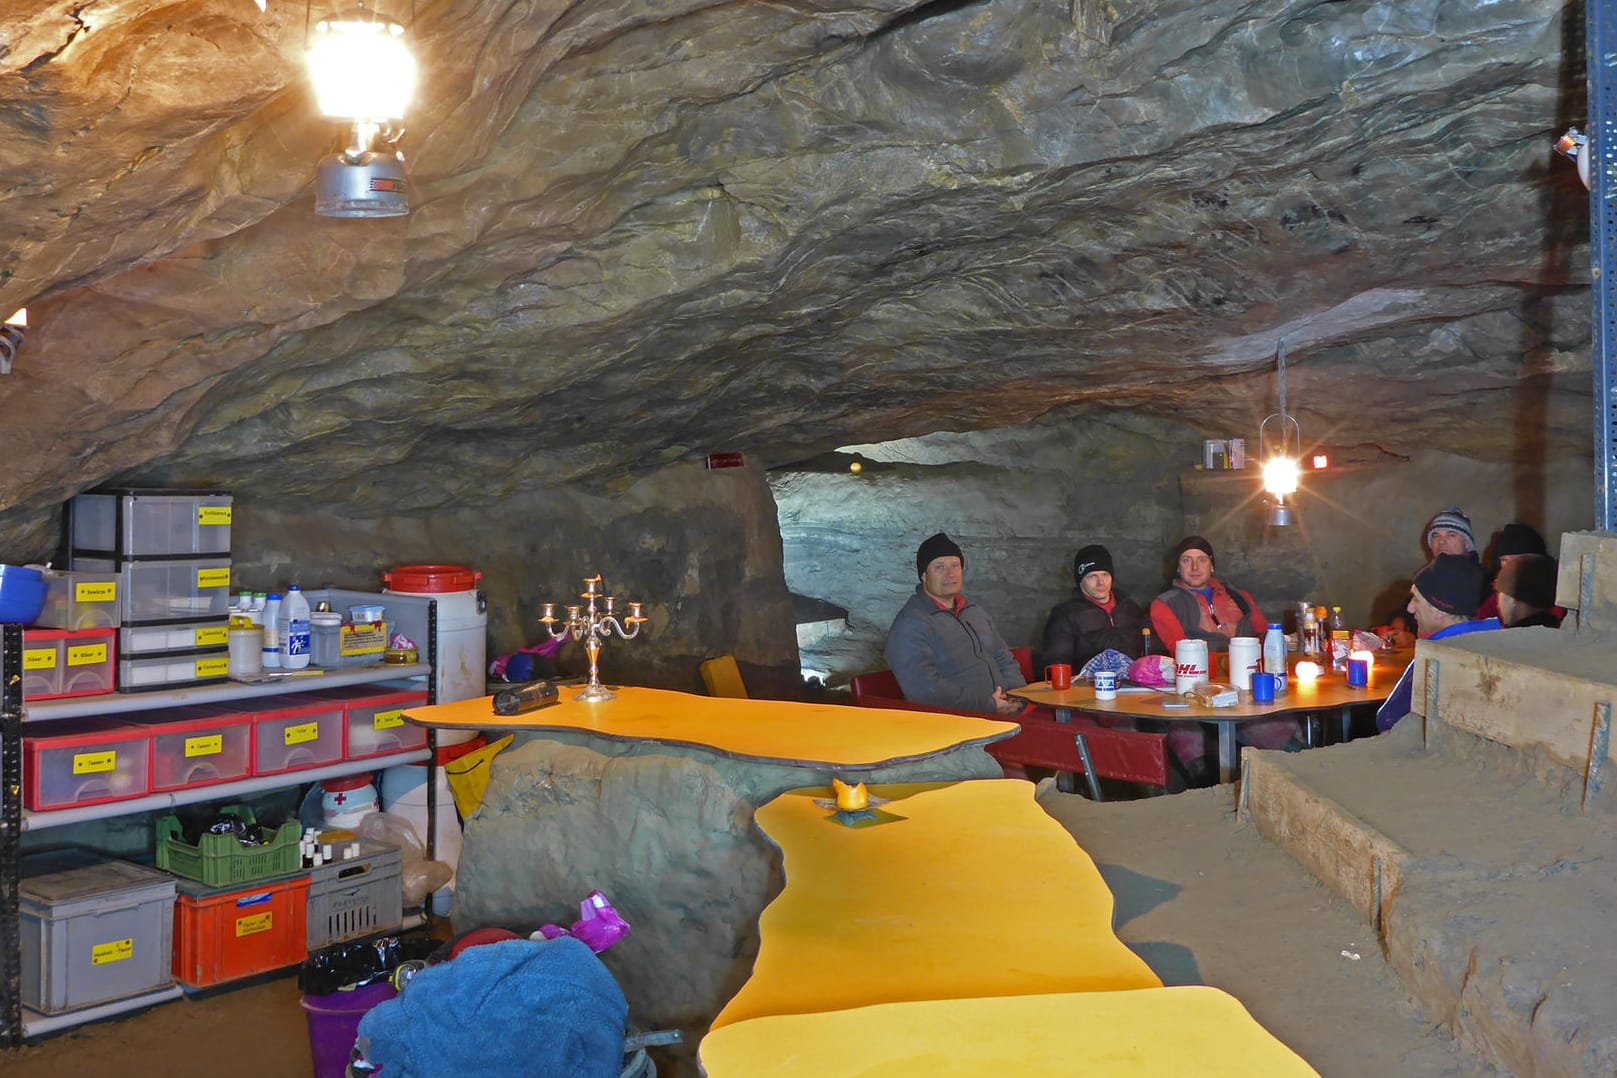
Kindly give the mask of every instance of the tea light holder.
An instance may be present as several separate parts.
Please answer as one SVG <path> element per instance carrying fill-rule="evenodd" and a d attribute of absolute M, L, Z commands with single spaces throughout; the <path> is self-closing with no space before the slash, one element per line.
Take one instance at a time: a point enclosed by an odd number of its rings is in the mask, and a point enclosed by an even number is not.
<path fill-rule="evenodd" d="M 596 702 L 614 700 L 617 693 L 599 683 L 598 660 L 603 641 L 615 633 L 623 640 L 636 638 L 640 628 L 648 619 L 641 615 L 642 602 L 628 602 L 630 614 L 620 620 L 614 612 L 616 596 L 598 594 L 603 578 L 599 574 L 582 580 L 587 590 L 579 596 L 584 603 L 565 606 L 566 619 L 557 618 L 554 614 L 555 603 L 545 601 L 540 621 L 552 639 L 560 639 L 569 633 L 584 641 L 589 661 L 588 684 L 574 696 L 575 701 Z M 598 598 L 604 603 L 604 610 L 597 609 Z"/>
<path fill-rule="evenodd" d="M 1367 687 L 1369 680 L 1369 675 L 1373 665 L 1373 658 L 1370 652 L 1361 650 L 1352 652 L 1347 660 L 1346 673 L 1346 684 L 1351 687 Z"/>

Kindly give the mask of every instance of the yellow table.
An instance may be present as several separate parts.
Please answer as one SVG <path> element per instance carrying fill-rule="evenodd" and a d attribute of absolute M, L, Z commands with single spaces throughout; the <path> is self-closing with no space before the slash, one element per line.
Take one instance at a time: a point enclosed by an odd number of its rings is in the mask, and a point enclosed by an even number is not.
<path fill-rule="evenodd" d="M 1317 1073 L 1300 1057 L 1262 1028 L 1235 999 L 1212 987 L 1188 987 L 901 1002 L 823 1013 L 753 1018 L 712 1032 L 700 1044 L 700 1061 L 708 1078 L 826 1078 L 983 1078 L 1043 1078 L 1066 1075 L 1142 1078 L 1195 1074 L 1199 1078 L 1303 1078 Z"/>
<path fill-rule="evenodd" d="M 789 791 L 756 810 L 755 823 L 783 852 L 785 887 L 759 919 L 760 950 L 750 978 L 714 1021 L 713 1029 L 761 1016 L 840 1010 L 901 1001 L 1160 987 L 1156 974 L 1113 935 L 1113 897 L 1092 862 L 1070 835 L 1033 802 L 1033 784 L 1016 780 L 979 780 L 952 784 L 910 784 L 875 787 L 872 795 L 893 799 L 884 809 L 904 819 L 872 827 L 848 828 L 828 819 L 831 811 L 815 802 L 832 796 L 828 788 Z M 774 1074 L 767 1068 L 741 1073 Z"/>
<path fill-rule="evenodd" d="M 1287 693 L 1271 703 L 1254 703 L 1247 697 L 1233 706 L 1210 708 L 1171 692 L 1121 685 L 1115 700 L 1096 701 L 1092 683 L 1074 681 L 1069 689 L 1055 690 L 1045 680 L 1007 691 L 1013 696 L 1056 710 L 1059 721 L 1070 721 L 1070 712 L 1170 722 L 1192 722 L 1216 724 L 1221 782 L 1232 781 L 1238 768 L 1235 728 L 1244 721 L 1280 715 L 1340 710 L 1343 740 L 1348 739 L 1352 707 L 1381 704 L 1390 696 L 1413 652 L 1378 653 L 1366 687 L 1348 687 L 1343 673 L 1326 673 L 1310 684 L 1290 679 Z"/>
<path fill-rule="evenodd" d="M 634 687 L 618 688 L 616 700 L 590 703 L 573 700 L 580 686 L 563 686 L 562 703 L 514 717 L 495 716 L 491 696 L 406 710 L 405 717 L 415 724 L 443 729 L 468 729 L 493 732 L 561 730 L 580 731 L 607 738 L 700 747 L 734 757 L 796 765 L 807 764 L 848 771 L 870 770 L 924 759 L 965 745 L 983 745 L 1014 735 L 1019 729 L 1014 723 L 938 713 L 763 700 L 715 698 L 665 690 Z"/>

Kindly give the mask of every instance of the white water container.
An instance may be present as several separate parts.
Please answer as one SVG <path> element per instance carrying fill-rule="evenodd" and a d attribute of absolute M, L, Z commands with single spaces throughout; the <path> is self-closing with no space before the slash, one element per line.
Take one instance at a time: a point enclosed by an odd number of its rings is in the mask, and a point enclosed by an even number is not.
<path fill-rule="evenodd" d="M 458 565 L 407 565 L 383 573 L 384 592 L 432 597 L 437 602 L 437 651 L 435 676 L 436 702 L 440 704 L 486 696 L 486 666 L 487 600 L 477 586 L 482 574 Z M 477 731 L 441 730 L 437 739 L 440 746 L 464 742 L 477 735 Z"/>
<path fill-rule="evenodd" d="M 282 596 L 277 593 L 270 593 L 267 598 L 262 613 L 263 627 L 262 668 L 267 669 L 279 669 L 281 665 L 281 655 L 280 634 Z"/>
<path fill-rule="evenodd" d="M 1175 644 L 1175 692 L 1181 695 L 1191 691 L 1196 685 L 1210 683 L 1209 651 L 1207 640 L 1182 639 Z"/>
<path fill-rule="evenodd" d="M 400 816 L 409 821 L 424 847 L 427 841 L 427 792 L 425 764 L 405 764 L 382 770 L 381 801 L 383 810 Z M 440 748 L 436 787 L 437 804 L 436 811 L 437 828 L 433 858 L 456 869 L 463 837 L 452 794 L 442 765 L 447 755 Z M 448 915 L 456 882 L 452 877 L 451 881 L 432 895 L 433 911 L 440 915 Z"/>

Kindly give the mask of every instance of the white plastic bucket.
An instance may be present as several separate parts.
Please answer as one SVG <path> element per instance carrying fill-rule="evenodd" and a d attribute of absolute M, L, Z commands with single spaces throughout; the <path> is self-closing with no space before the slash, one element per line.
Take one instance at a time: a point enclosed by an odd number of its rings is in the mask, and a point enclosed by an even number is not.
<path fill-rule="evenodd" d="M 428 828 L 426 764 L 389 767 L 382 772 L 381 801 L 383 810 L 397 814 L 410 822 L 424 847 L 427 841 Z M 437 830 L 433 858 L 456 869 L 462 846 L 463 835 L 446 776 L 441 766 L 437 770 Z M 440 915 L 447 915 L 452 901 L 455 882 L 454 878 L 433 895 L 433 910 Z"/>
<path fill-rule="evenodd" d="M 1175 692 L 1181 695 L 1191 691 L 1196 685 L 1209 683 L 1209 648 L 1206 640 L 1182 639 L 1175 644 Z"/>
<path fill-rule="evenodd" d="M 487 604 L 485 595 L 476 586 L 482 574 L 460 566 L 438 565 L 402 566 L 383 574 L 384 592 L 432 597 L 437 602 L 436 702 L 440 704 L 486 696 L 486 665 Z M 461 743 L 477 735 L 477 730 L 441 730 L 437 741 L 441 745 Z"/>

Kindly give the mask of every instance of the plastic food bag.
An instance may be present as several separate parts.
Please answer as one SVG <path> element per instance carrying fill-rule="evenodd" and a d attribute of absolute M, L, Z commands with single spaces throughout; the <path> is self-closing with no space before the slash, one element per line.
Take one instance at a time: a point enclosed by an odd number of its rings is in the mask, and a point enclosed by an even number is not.
<path fill-rule="evenodd" d="M 442 862 L 427 859 L 424 845 L 409 820 L 390 812 L 375 812 L 364 816 L 357 829 L 360 836 L 400 848 L 403 901 L 406 907 L 423 905 L 431 894 L 447 884 L 453 877 L 453 868 Z"/>
<path fill-rule="evenodd" d="M 1148 655 L 1135 660 L 1128 670 L 1127 679 L 1136 685 L 1158 688 L 1174 686 L 1175 680 L 1173 659 L 1168 656 Z"/>

